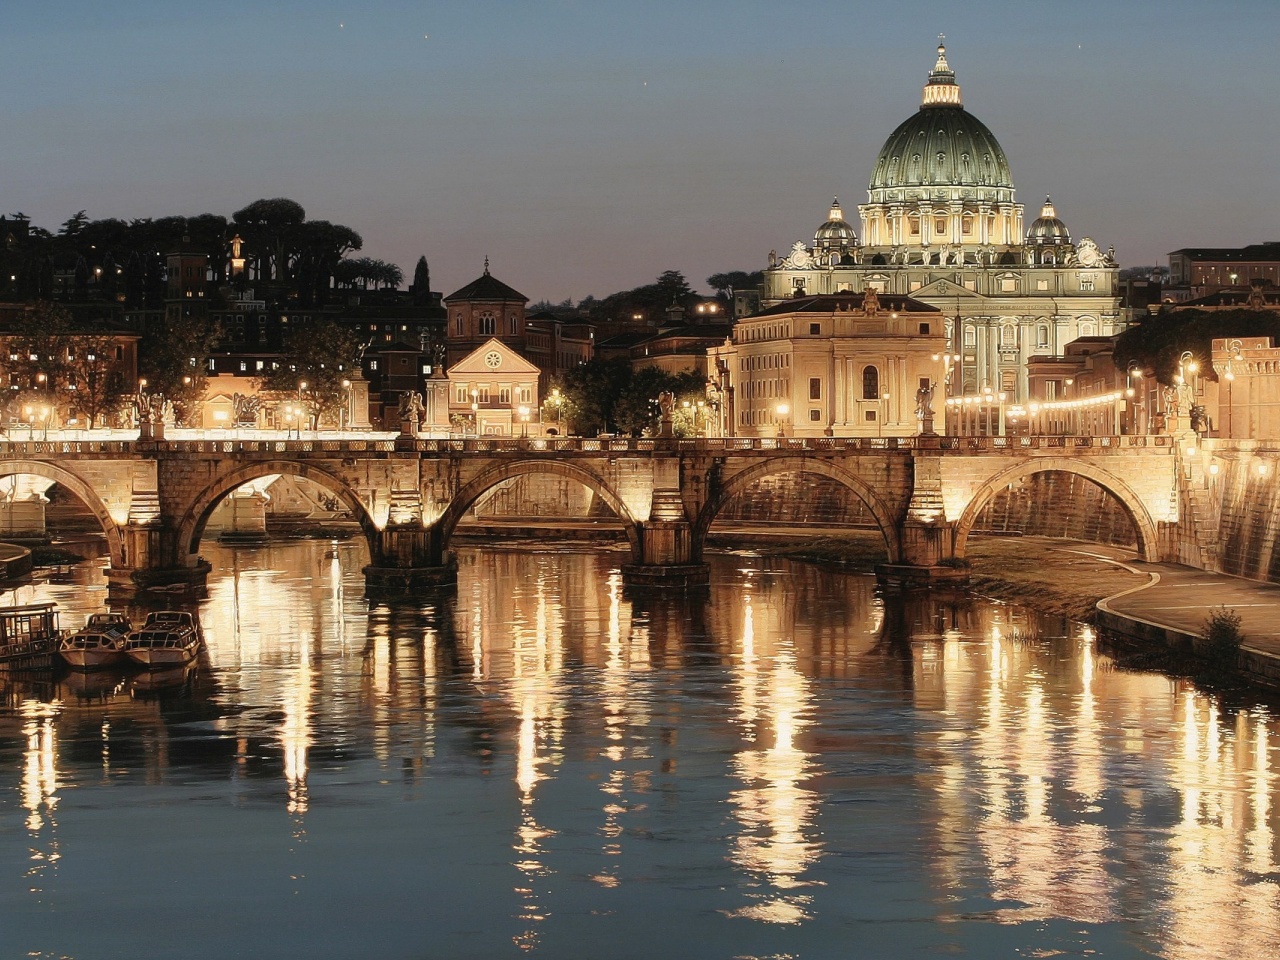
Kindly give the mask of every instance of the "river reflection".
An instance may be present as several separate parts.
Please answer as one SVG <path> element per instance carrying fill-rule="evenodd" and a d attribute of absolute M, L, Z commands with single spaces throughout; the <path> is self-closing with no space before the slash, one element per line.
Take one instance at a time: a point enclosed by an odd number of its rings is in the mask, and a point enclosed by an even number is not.
<path fill-rule="evenodd" d="M 955 594 L 881 598 L 868 578 L 746 556 L 713 557 L 713 588 L 705 598 L 633 594 L 620 584 L 621 553 L 477 549 L 463 553 L 457 596 L 412 606 L 365 606 L 357 546 L 298 543 L 239 551 L 206 546 L 217 572 L 199 612 L 209 647 L 196 670 L 163 680 L 119 674 L 0 678 L 0 891 L 3 955 L 42 957 L 582 957 L 897 957 L 930 955 L 1256 958 L 1280 954 L 1276 722 L 1265 705 L 1232 711 L 1177 681 L 1116 670 L 1088 628 Z M 18 600 L 56 599 L 69 627 L 104 607 L 98 564 L 87 564 L 61 582 L 28 587 Z"/>

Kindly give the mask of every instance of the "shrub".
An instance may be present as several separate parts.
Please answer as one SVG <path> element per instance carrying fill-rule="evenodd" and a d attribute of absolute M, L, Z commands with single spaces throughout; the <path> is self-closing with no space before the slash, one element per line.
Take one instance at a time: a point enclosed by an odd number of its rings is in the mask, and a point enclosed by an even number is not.
<path fill-rule="evenodd" d="M 1224 671 L 1234 670 L 1237 666 L 1239 650 L 1243 637 L 1240 631 L 1241 617 L 1224 606 L 1213 610 L 1205 625 L 1205 639 L 1204 654 L 1209 663 L 1215 670 Z"/>

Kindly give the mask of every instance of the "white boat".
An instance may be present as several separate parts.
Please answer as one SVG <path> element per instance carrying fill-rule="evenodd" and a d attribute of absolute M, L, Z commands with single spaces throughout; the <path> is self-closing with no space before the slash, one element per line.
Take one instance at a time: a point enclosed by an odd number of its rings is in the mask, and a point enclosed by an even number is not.
<path fill-rule="evenodd" d="M 126 661 L 125 645 L 131 629 L 130 621 L 122 614 L 114 613 L 92 614 L 83 628 L 60 639 L 57 649 L 58 654 L 69 667 L 79 670 L 91 670 L 117 665 Z"/>
<path fill-rule="evenodd" d="M 159 611 L 149 614 L 143 626 L 130 634 L 125 645 L 125 653 L 132 660 L 148 669 L 166 669 L 185 665 L 194 661 L 198 653 L 202 640 L 198 626 L 190 612 L 180 611 Z"/>
<path fill-rule="evenodd" d="M 15 669 L 47 669 L 53 666 L 56 646 L 62 635 L 58 627 L 57 604 L 51 602 L 14 607 L 0 608 L 0 668 Z"/>

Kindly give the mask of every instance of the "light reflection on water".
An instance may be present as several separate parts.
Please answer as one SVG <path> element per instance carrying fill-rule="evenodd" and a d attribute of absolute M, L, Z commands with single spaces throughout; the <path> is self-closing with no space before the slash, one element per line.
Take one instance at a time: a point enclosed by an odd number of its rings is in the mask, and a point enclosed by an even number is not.
<path fill-rule="evenodd" d="M 412 607 L 364 606 L 357 547 L 302 543 L 239 551 L 206 547 L 219 572 L 199 610 L 209 646 L 197 672 L 159 681 L 117 675 L 0 681 L 0 907 L 0 954 L 75 957 L 378 956 L 840 957 L 1081 955 L 1252 958 L 1280 953 L 1276 722 L 1264 705 L 1232 711 L 1176 681 L 1118 671 L 1087 628 L 953 595 L 881 600 L 869 580 L 772 560 L 716 557 L 709 598 L 633 596 L 621 586 L 617 553 L 467 550 L 456 597 Z M 66 583 L 30 587 L 19 599 L 56 598 L 70 627 L 105 601 L 92 569 L 78 569 Z M 139 917 L 126 900 L 175 905 Z"/>

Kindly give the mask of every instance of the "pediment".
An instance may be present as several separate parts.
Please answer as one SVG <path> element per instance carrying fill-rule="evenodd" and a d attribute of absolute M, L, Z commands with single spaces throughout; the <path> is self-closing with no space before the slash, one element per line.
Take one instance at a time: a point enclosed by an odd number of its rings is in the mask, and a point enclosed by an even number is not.
<path fill-rule="evenodd" d="M 540 373 L 539 368 L 522 357 L 510 347 L 494 337 L 460 360 L 446 372 L 451 379 L 455 376 L 473 378 L 482 376 L 535 377 Z M 496 356 L 496 362 L 492 359 Z"/>
<path fill-rule="evenodd" d="M 914 299 L 927 299 L 931 297 L 944 297 L 953 300 L 957 298 L 969 298 L 980 299 L 979 294 L 963 286 L 945 278 L 939 278 L 909 294 Z"/>

